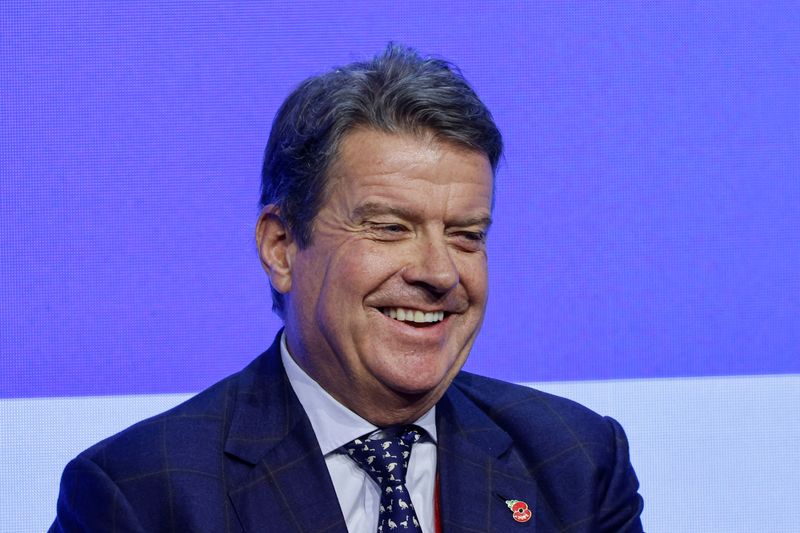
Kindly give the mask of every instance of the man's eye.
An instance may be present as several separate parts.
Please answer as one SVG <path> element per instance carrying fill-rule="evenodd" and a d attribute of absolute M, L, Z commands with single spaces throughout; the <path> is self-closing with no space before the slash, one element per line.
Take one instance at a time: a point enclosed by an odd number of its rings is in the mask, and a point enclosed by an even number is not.
<path fill-rule="evenodd" d="M 409 231 L 407 227 L 402 224 L 390 223 L 377 223 L 371 225 L 372 231 L 377 235 L 387 238 L 393 238 L 403 236 Z"/>
<path fill-rule="evenodd" d="M 378 230 L 388 233 L 403 233 L 406 231 L 406 227 L 401 224 L 379 224 L 374 227 Z"/>
<path fill-rule="evenodd" d="M 388 225 L 383 225 L 379 228 L 390 233 L 400 233 L 406 231 L 405 227 L 399 224 L 386 224 Z"/>
<path fill-rule="evenodd" d="M 478 251 L 484 248 L 487 234 L 483 231 L 460 231 L 452 234 L 457 244 L 464 249 L 470 251 Z"/>
<path fill-rule="evenodd" d="M 486 232 L 464 232 L 460 232 L 458 235 L 465 239 L 469 241 L 478 242 L 484 242 L 486 238 Z"/>

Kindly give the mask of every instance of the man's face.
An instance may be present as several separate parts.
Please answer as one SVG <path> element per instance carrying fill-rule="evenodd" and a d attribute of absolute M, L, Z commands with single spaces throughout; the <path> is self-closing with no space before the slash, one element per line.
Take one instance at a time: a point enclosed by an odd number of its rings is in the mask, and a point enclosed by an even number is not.
<path fill-rule="evenodd" d="M 289 349 L 296 361 L 327 391 L 363 417 L 381 425 L 404 422 L 404 418 L 417 416 L 437 402 L 465 361 L 482 323 L 487 297 L 486 233 L 490 222 L 493 172 L 485 154 L 426 137 L 390 134 L 364 129 L 349 133 L 341 144 L 339 157 L 330 172 L 329 195 L 314 221 L 312 241 L 305 249 L 292 248 L 291 287 L 286 295 L 286 327 Z"/>

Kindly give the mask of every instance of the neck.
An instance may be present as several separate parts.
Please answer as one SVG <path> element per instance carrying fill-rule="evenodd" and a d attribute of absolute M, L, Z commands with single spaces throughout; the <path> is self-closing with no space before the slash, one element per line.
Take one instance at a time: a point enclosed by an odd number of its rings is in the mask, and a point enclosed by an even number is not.
<path fill-rule="evenodd" d="M 349 401 L 329 391 L 335 399 L 372 424 L 379 427 L 386 427 L 413 423 L 419 419 L 435 405 L 439 397 L 433 397 L 428 393 L 421 395 L 388 394 L 384 400 L 365 402 L 360 403 Z"/>
<path fill-rule="evenodd" d="M 304 373 L 314 381 L 340 404 L 375 426 L 384 427 L 407 424 L 415 422 L 433 407 L 445 393 L 452 378 L 439 383 L 433 389 L 421 392 L 408 392 L 395 390 L 376 380 L 362 380 L 343 372 L 338 365 L 311 357 L 303 345 L 293 345 L 291 336 L 286 335 L 286 346 L 288 354 Z"/>

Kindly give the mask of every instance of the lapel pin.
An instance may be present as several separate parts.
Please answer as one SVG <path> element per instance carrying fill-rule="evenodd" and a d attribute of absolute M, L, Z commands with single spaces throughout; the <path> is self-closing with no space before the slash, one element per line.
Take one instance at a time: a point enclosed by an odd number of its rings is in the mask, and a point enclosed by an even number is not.
<path fill-rule="evenodd" d="M 510 499 L 511 500 L 504 500 L 509 509 L 512 511 L 514 520 L 518 522 L 523 523 L 529 521 L 532 516 L 532 513 L 527 504 L 523 501 Z"/>

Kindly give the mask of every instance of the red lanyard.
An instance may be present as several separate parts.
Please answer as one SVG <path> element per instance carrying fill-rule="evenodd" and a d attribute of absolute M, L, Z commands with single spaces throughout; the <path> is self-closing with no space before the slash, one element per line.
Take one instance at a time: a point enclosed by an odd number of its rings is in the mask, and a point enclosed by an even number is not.
<path fill-rule="evenodd" d="M 435 533 L 442 533 L 441 525 L 440 506 L 440 489 L 439 476 L 437 472 L 435 483 L 434 502 L 434 519 Z"/>

